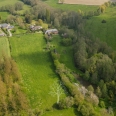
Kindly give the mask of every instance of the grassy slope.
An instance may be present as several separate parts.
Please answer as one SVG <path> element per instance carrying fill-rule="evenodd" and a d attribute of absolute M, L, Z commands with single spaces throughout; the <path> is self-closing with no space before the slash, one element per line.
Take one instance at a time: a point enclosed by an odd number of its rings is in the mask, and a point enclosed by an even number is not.
<path fill-rule="evenodd" d="M 116 50 L 116 30 L 115 32 L 116 28 L 116 7 L 111 7 L 113 8 L 106 8 L 108 9 L 104 12 L 106 13 L 104 13 L 99 16 L 92 17 L 92 18 L 88 20 L 85 28 L 87 29 L 85 30 L 92 32 L 95 36 L 96 37 L 100 38 L 100 40 L 107 42 L 107 44 L 111 46 L 112 48 Z M 104 18 L 107 22 L 108 23 L 101 23 L 101 22 Z"/>
<path fill-rule="evenodd" d="M 99 7 L 98 6 L 94 6 L 82 5 L 78 5 L 64 4 L 58 4 L 58 0 L 47 0 L 46 3 L 51 6 L 55 8 L 58 8 L 63 10 L 67 10 L 78 11 L 79 9 L 83 11 L 88 11 L 95 10 Z"/>
<path fill-rule="evenodd" d="M 64 63 L 68 68 L 77 72 L 78 72 L 78 71 L 74 64 L 73 54 L 73 50 L 71 46 L 67 47 L 63 46 L 61 43 L 61 38 L 57 35 L 56 34 L 53 38 L 52 42 L 50 43 L 54 45 L 55 45 L 56 50 L 60 55 L 60 62 Z"/>
<path fill-rule="evenodd" d="M 9 45 L 8 38 L 4 37 L 0 37 L 0 57 L 3 53 L 4 54 L 10 57 L 10 52 Z"/>
<path fill-rule="evenodd" d="M 7 18 L 9 14 L 8 12 L 0 12 L 1 19 L 3 20 L 7 19 Z"/>
<path fill-rule="evenodd" d="M 8 4 L 14 4 L 18 1 L 20 0 L 10 0 L 10 3 L 9 0 L 0 0 L 0 7 Z"/>
<path fill-rule="evenodd" d="M 12 37 L 10 40 L 12 47 L 12 55 L 14 59 L 15 59 L 19 66 L 19 68 L 22 74 L 23 79 L 23 83 L 24 85 L 27 89 L 28 90 L 27 93 L 32 104 L 34 105 L 40 99 L 42 99 L 42 103 L 43 103 L 41 107 L 44 108 L 48 108 L 53 105 L 53 104 L 56 100 L 57 99 L 52 97 L 48 94 L 49 92 L 51 82 L 52 83 L 59 77 L 55 74 L 53 64 L 48 52 L 43 51 L 43 48 L 45 44 L 45 41 L 42 34 L 32 34 L 30 35 L 26 35 L 19 37 L 21 38 Z"/>
<path fill-rule="evenodd" d="M 38 33 L 34 34 L 20 36 L 20 38 L 15 37 L 17 36 L 11 38 L 10 41 L 12 47 L 12 51 L 11 53 L 13 57 L 16 61 L 22 74 L 23 80 L 23 85 L 25 86 L 26 90 L 26 92 L 31 102 L 32 107 L 36 107 L 34 106 L 41 101 L 40 100 L 41 98 L 42 105 L 38 108 L 43 109 L 50 108 L 56 101 L 56 97 L 53 97 L 49 95 L 50 86 L 54 81 L 58 79 L 58 77 L 55 72 L 54 69 L 53 62 L 48 51 L 47 53 L 43 48 L 44 48 L 46 43 L 42 34 L 36 34 Z M 52 113 L 54 116 L 58 116 L 59 113 L 61 113 L 65 116 L 67 114 L 69 114 L 71 116 L 75 116 L 73 109 L 69 109 L 71 110 L 66 110 L 50 112 L 48 112 L 43 116 L 51 116 Z"/>

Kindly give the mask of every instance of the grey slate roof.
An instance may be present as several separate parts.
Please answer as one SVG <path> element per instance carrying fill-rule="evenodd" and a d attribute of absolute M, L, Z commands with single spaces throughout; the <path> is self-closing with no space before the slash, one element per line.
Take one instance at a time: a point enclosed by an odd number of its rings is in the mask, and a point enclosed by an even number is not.
<path fill-rule="evenodd" d="M 0 24 L 0 28 L 2 28 L 13 29 L 15 27 L 10 25 L 11 24 L 4 23 L 2 24 Z"/>
<path fill-rule="evenodd" d="M 45 34 L 54 32 L 58 32 L 58 30 L 56 29 L 50 29 L 46 31 Z"/>

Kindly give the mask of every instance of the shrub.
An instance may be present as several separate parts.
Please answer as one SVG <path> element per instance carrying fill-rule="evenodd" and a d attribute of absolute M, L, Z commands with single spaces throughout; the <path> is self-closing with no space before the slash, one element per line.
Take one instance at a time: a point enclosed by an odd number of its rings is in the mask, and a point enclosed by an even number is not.
<path fill-rule="evenodd" d="M 72 44 L 72 39 L 70 38 L 66 38 L 62 39 L 62 44 L 66 46 L 68 46 Z"/>
<path fill-rule="evenodd" d="M 59 108 L 63 109 L 66 108 L 70 108 L 74 103 L 74 98 L 72 97 L 66 97 L 66 98 L 61 100 L 59 103 Z"/>
<path fill-rule="evenodd" d="M 103 18 L 102 23 L 106 23 L 106 19 L 105 21 Z"/>

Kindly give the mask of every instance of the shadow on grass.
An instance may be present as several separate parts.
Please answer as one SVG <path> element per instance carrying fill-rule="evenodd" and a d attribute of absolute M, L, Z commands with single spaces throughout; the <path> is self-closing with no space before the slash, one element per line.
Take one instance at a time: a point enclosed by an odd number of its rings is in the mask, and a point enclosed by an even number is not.
<path fill-rule="evenodd" d="M 54 71 L 54 74 L 50 74 L 51 77 L 54 77 L 56 72 L 55 73 L 55 68 L 53 62 L 53 61 L 49 52 L 34 52 L 32 53 L 28 54 L 30 53 L 26 54 L 21 54 L 16 57 L 13 58 L 17 59 L 24 64 L 26 64 L 27 66 L 27 64 L 33 67 L 40 66 L 44 66 L 49 68 L 52 69 L 53 73 Z"/>

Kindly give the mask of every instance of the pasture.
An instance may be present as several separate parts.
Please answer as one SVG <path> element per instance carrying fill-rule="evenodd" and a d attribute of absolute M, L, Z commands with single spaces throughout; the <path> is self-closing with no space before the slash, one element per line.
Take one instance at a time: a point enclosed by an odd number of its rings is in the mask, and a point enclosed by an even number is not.
<path fill-rule="evenodd" d="M 0 0 L 0 7 L 3 6 L 7 5 L 14 4 L 18 1 L 21 1 L 19 0 L 10 0 L 10 3 L 9 0 Z"/>
<path fill-rule="evenodd" d="M 0 37 L 0 57 L 4 54 L 5 55 L 9 57 L 10 57 L 10 52 L 8 38 L 6 37 Z"/>
<path fill-rule="evenodd" d="M 115 50 L 116 50 L 116 31 L 115 33 L 116 27 L 116 7 L 110 7 L 106 9 L 105 13 L 104 13 L 99 16 L 95 16 L 87 20 L 85 28 L 86 30 L 94 34 L 94 36 L 105 42 Z M 102 20 L 106 20 L 106 23 L 102 23 L 101 24 Z"/>
<path fill-rule="evenodd" d="M 61 63 L 63 63 L 70 69 L 76 72 L 78 72 L 78 71 L 74 64 L 73 53 L 73 47 L 72 46 L 68 46 L 67 48 L 67 46 L 63 46 L 61 43 L 62 38 L 60 36 L 56 35 L 54 35 L 52 41 L 51 43 L 50 41 L 51 45 L 54 45 L 56 50 L 60 55 L 60 59 L 59 59 Z"/>
<path fill-rule="evenodd" d="M 6 20 L 9 14 L 8 12 L 0 12 L 0 16 L 2 20 Z"/>
<path fill-rule="evenodd" d="M 11 46 L 12 50 L 11 53 L 13 57 L 17 63 L 20 71 L 22 75 L 22 82 L 25 89 L 26 94 L 30 101 L 32 109 L 33 108 L 37 107 L 40 109 L 51 109 L 53 104 L 56 103 L 56 97 L 54 97 L 49 94 L 50 90 L 50 85 L 59 78 L 55 71 L 55 69 L 52 58 L 51 57 L 49 52 L 44 49 L 46 47 L 46 43 L 43 34 L 40 34 L 37 33 L 33 34 L 22 35 L 19 37 L 15 36 L 11 38 L 10 39 Z M 60 110 L 47 111 L 43 116 L 52 116 L 50 115 L 59 116 L 61 114 L 64 116 L 68 114 L 71 116 L 75 116 L 74 110 L 72 107 L 71 109 L 65 110 L 60 111 Z M 61 98 L 65 96 L 65 94 L 61 96 Z"/>
<path fill-rule="evenodd" d="M 11 44 L 12 48 L 12 52 L 11 53 L 13 57 L 16 61 L 19 67 L 19 69 L 22 75 L 22 79 L 24 87 L 26 88 L 26 92 L 29 99 L 33 108 L 34 107 L 41 105 L 40 107 L 43 109 L 50 108 L 56 102 L 56 98 L 55 98 L 50 95 L 49 94 L 50 86 L 54 81 L 58 79 L 58 77 L 55 72 L 54 70 L 54 66 L 52 62 L 52 60 L 49 53 L 45 51 L 44 50 L 45 42 L 44 38 L 42 34 L 30 34 L 26 35 L 23 35 L 18 38 L 15 36 L 10 39 Z"/>

